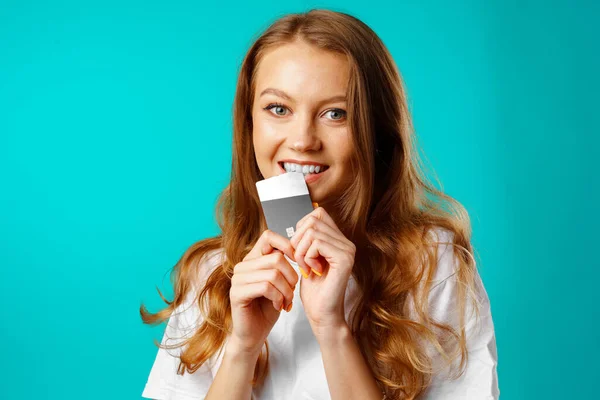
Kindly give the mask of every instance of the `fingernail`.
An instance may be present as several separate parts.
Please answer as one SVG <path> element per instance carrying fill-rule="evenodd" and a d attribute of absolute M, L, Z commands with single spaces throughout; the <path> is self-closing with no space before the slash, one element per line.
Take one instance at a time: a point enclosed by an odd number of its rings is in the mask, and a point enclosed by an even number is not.
<path fill-rule="evenodd" d="M 299 268 L 301 273 L 306 280 L 308 277 L 307 273 L 305 272 L 304 272 L 303 268 L 299 267 L 301 268 Z"/>
<path fill-rule="evenodd" d="M 311 268 L 312 272 L 316 274 L 318 276 L 322 276 L 322 274 Z"/>
<path fill-rule="evenodd" d="M 313 208 L 318 208 L 318 203 L 317 202 L 313 202 L 313 204 L 312 202 Z"/>
<path fill-rule="evenodd" d="M 292 308 L 293 303 L 292 301 L 286 309 L 287 312 L 290 312 Z"/>

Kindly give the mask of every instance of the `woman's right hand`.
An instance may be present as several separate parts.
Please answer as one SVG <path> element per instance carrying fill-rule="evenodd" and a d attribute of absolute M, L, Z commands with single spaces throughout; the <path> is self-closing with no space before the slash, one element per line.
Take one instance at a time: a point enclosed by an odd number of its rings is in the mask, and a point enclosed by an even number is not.
<path fill-rule="evenodd" d="M 261 235 L 251 250 L 242 261 L 235 265 L 231 282 L 230 297 L 233 327 L 230 341 L 236 350 L 252 354 L 259 354 L 267 337 L 278 318 L 282 309 L 291 310 L 295 287 L 299 280 L 298 274 L 285 258 L 284 254 L 294 261 L 294 250 L 289 240 L 278 234 L 267 229 Z"/>

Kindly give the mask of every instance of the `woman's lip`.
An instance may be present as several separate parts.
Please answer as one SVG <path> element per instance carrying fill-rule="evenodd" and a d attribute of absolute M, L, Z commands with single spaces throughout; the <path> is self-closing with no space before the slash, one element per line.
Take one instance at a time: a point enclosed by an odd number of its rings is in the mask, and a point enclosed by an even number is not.
<path fill-rule="evenodd" d="M 328 168 L 321 172 L 317 174 L 308 174 L 304 176 L 306 184 L 307 183 L 311 183 L 315 181 L 321 177 L 328 169 L 329 171 L 329 166 Z M 282 173 L 287 173 L 287 172 L 281 163 L 278 163 L 279 166 Z"/>
<path fill-rule="evenodd" d="M 307 184 L 312 183 L 319 179 L 329 168 L 327 168 L 327 169 L 317 174 L 308 174 L 304 177 Z"/>
<path fill-rule="evenodd" d="M 284 167 L 283 164 L 283 162 L 278 162 L 277 164 L 279 165 L 280 169 L 280 170 L 282 173 L 286 173 L 287 172 Z M 326 169 L 325 169 L 320 173 L 325 172 L 325 170 L 329 169 L 329 166 L 326 166 Z"/>

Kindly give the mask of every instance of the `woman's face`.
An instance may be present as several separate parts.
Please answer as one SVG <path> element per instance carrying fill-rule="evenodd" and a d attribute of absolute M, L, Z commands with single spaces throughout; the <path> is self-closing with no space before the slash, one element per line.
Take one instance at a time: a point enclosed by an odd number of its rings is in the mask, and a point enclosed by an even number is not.
<path fill-rule="evenodd" d="M 326 205 L 333 201 L 353 179 L 350 164 L 352 152 L 351 138 L 347 120 L 346 92 L 349 75 L 349 67 L 344 56 L 318 49 L 302 42 L 280 46 L 266 53 L 258 66 L 252 112 L 253 126 L 253 141 L 256 160 L 262 175 L 266 178 L 285 173 L 284 167 L 297 169 L 301 168 L 287 163 L 320 166 L 320 173 L 314 176 L 304 175 L 313 201 Z"/>

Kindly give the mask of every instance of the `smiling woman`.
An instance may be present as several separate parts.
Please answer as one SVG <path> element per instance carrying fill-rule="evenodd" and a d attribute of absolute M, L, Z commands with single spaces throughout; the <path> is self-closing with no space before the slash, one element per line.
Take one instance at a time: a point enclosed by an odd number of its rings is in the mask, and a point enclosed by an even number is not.
<path fill-rule="evenodd" d="M 335 201 L 350 184 L 353 178 L 351 160 L 354 153 L 354 145 L 347 117 L 347 97 L 350 69 L 346 55 L 317 48 L 298 37 L 288 44 L 263 49 L 260 62 L 255 73 L 255 93 L 252 110 L 252 135 L 257 164 L 264 179 L 281 173 L 278 163 L 287 160 L 296 171 L 298 165 L 328 165 L 329 172 L 306 177 L 312 199 L 320 204 L 327 210 L 335 214 Z"/>
<path fill-rule="evenodd" d="M 215 399 L 373 399 L 496 399 L 499 395 L 496 370 L 496 343 L 490 305 L 473 257 L 468 214 L 460 204 L 431 185 L 422 172 L 402 78 L 387 48 L 370 28 L 352 15 L 325 10 L 312 10 L 306 13 L 286 15 L 268 28 L 250 48 L 240 70 L 234 104 L 233 161 L 231 181 L 219 199 L 217 215 L 222 234 L 195 243 L 183 255 L 173 270 L 175 299 L 155 315 L 140 307 L 143 322 L 154 324 L 169 321 L 143 394 L 145 398 Z M 299 221 L 291 240 L 267 230 L 255 182 L 288 171 L 303 172 L 312 200 L 320 205 Z M 308 274 L 301 279 L 287 260 L 296 261 Z"/>

